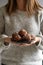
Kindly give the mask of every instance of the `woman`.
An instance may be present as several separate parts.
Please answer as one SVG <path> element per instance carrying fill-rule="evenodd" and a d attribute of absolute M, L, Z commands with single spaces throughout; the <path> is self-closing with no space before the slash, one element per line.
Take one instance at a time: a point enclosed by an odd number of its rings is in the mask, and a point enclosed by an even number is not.
<path fill-rule="evenodd" d="M 9 36 L 12 35 L 13 32 L 17 32 L 21 29 L 25 29 L 26 30 L 31 34 L 36 35 L 34 36 L 39 36 L 41 38 L 38 45 L 35 44 L 28 47 L 20 47 L 14 46 L 12 43 L 11 45 L 7 50 L 5 49 L 2 53 L 2 63 L 5 63 L 7 65 L 42 65 L 42 56 L 43 42 L 42 44 L 43 40 L 42 42 L 42 36 L 40 32 L 40 23 L 41 23 L 43 19 L 42 15 L 43 17 L 42 13 L 43 15 L 43 9 L 39 4 L 37 1 L 38 0 L 8 0 L 8 5 L 7 3 L 6 7 L 1 8 L 0 12 L 1 11 L 2 12 L 0 16 L 1 17 L 0 20 L 1 18 L 0 23 L 0 34 L 4 33 L 3 32 L 7 35 Z M 6 59 L 8 60 L 5 60 Z"/>

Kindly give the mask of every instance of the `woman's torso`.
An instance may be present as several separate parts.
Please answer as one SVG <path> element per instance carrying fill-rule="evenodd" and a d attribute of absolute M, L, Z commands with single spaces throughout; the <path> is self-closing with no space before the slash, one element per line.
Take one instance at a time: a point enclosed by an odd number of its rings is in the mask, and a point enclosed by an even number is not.
<path fill-rule="evenodd" d="M 38 22 L 38 18 L 34 15 L 33 15 L 30 17 L 29 18 L 26 14 L 26 12 L 18 11 L 14 14 L 16 15 L 7 16 L 9 15 L 5 16 L 5 32 L 7 35 L 11 35 L 12 33 L 17 32 L 22 29 L 28 30 L 26 31 L 31 34 L 38 35 L 40 30 L 40 26 L 39 23 L 41 22 Z"/>

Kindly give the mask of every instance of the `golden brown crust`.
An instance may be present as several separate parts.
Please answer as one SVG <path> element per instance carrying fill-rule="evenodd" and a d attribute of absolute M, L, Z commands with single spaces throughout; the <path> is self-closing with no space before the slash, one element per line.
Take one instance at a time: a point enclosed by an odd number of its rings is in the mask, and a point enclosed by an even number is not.
<path fill-rule="evenodd" d="M 14 33 L 13 35 L 12 33 L 12 39 L 13 41 L 17 41 L 21 40 L 20 34 L 19 36 L 18 33 Z"/>
<path fill-rule="evenodd" d="M 34 36 L 28 33 L 27 32 L 25 29 L 20 30 L 17 34 L 16 31 L 13 35 L 12 33 L 12 41 L 29 41 L 27 42 L 34 40 L 36 38 Z"/>
<path fill-rule="evenodd" d="M 27 35 L 27 31 L 23 29 L 19 31 L 18 34 L 22 37 Z"/>

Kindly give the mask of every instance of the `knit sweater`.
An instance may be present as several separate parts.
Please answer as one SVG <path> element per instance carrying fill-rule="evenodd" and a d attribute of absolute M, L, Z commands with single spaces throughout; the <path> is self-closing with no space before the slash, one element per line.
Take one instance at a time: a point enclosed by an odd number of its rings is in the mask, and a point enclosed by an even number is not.
<path fill-rule="evenodd" d="M 1 11 L 0 16 L 0 34 L 4 33 L 2 32 L 4 31 L 6 35 L 10 36 L 13 34 L 11 33 L 17 32 L 22 29 L 28 30 L 27 31 L 28 33 L 33 34 L 37 36 L 40 36 L 41 38 L 41 44 L 40 41 L 38 46 L 35 45 L 35 44 L 28 47 L 26 46 L 27 47 L 23 46 L 24 47 L 15 46 L 12 44 L 11 43 L 9 48 L 4 50 L 2 53 L 2 59 L 3 61 L 1 62 L 5 63 L 3 62 L 7 63 L 3 60 L 7 59 L 8 61 L 10 58 L 10 61 L 15 61 L 13 62 L 17 65 L 41 65 L 42 57 L 43 41 L 43 38 L 40 34 L 40 24 L 43 20 L 43 10 L 37 11 L 40 13 L 36 15 L 32 15 L 31 17 L 28 17 L 26 14 L 26 12 L 17 10 L 15 13 L 15 14 L 10 15 L 10 16 L 6 14 L 5 15 L 5 10 L 6 9 L 2 8 L 0 10 Z M 4 16 L 4 17 L 3 18 L 3 16 Z M 13 65 L 14 65 L 14 64 L 13 63 Z"/>

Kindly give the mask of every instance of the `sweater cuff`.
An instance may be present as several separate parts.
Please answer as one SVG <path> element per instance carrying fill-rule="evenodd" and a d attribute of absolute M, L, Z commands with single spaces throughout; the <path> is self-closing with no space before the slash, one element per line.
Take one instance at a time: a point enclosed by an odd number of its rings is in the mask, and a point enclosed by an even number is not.
<path fill-rule="evenodd" d="M 41 39 L 38 45 L 35 46 L 41 50 L 43 50 L 43 40 Z"/>
<path fill-rule="evenodd" d="M 40 41 L 36 43 L 36 46 L 39 47 L 41 45 L 42 39 L 40 39 Z"/>
<path fill-rule="evenodd" d="M 3 34 L 2 33 L 1 38 L 9 37 L 7 35 Z"/>

